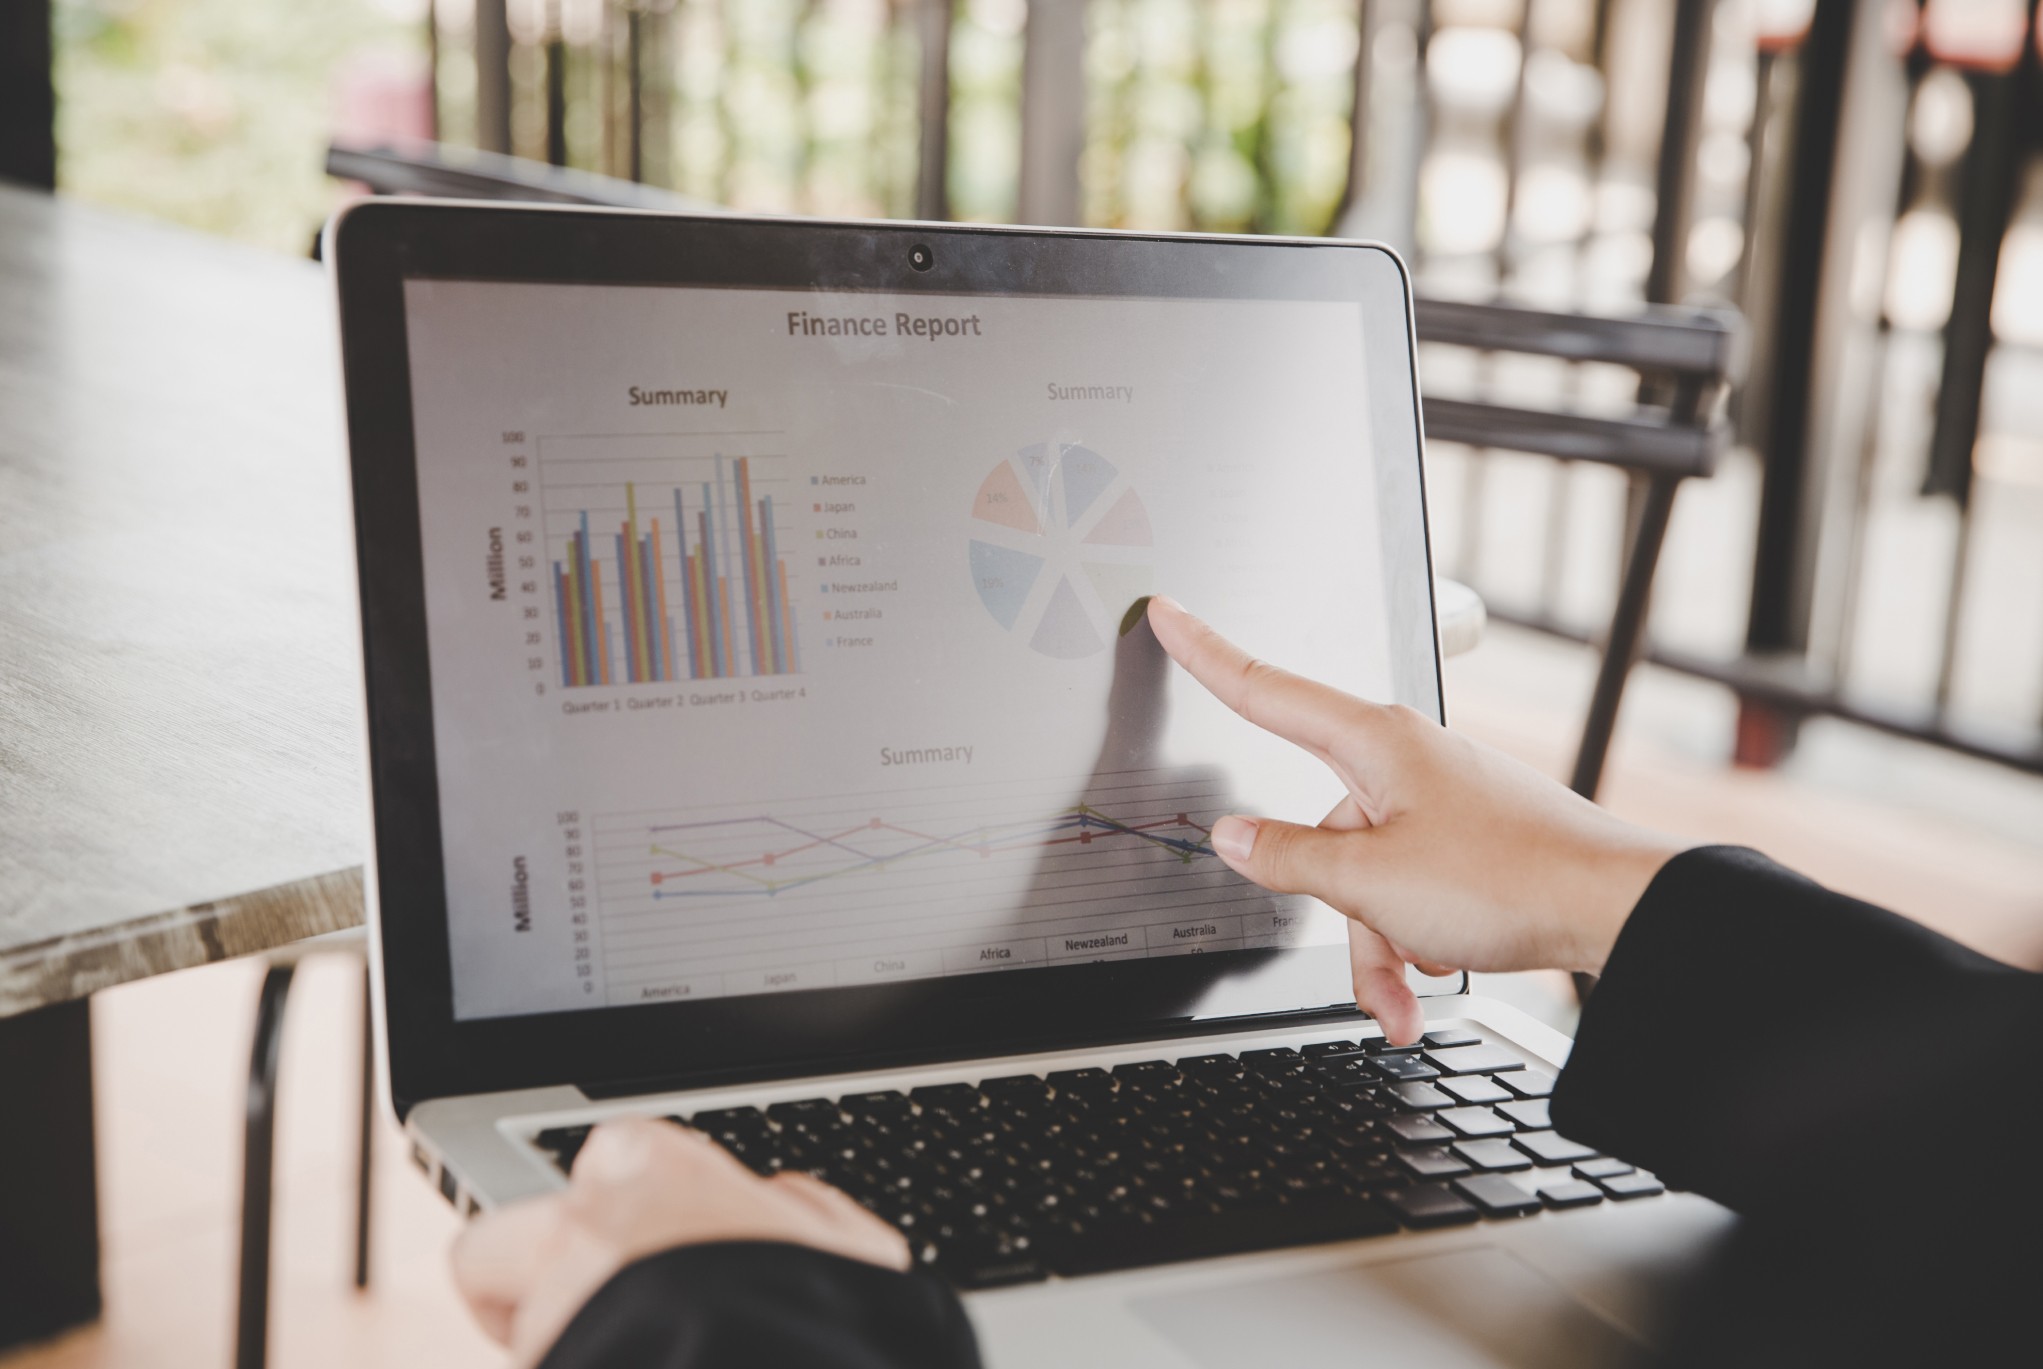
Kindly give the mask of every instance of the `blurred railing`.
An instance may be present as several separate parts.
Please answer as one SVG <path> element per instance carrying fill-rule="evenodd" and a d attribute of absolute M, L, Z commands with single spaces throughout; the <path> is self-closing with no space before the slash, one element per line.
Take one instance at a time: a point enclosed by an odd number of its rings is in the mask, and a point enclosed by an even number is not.
<path fill-rule="evenodd" d="M 740 209 L 1379 237 L 1405 250 L 1430 294 L 1612 312 L 1647 301 L 1736 306 L 1750 318 L 1755 356 L 1733 407 L 1746 450 L 1675 515 L 1651 659 L 1732 685 L 1744 702 L 1737 753 L 1757 764 L 1779 759 L 1803 717 L 1825 713 L 2043 772 L 2043 441 L 2043 223 L 2034 0 L 964 0 L 436 0 L 434 76 L 442 140 L 635 180 Z M 1503 614 L 1570 636 L 1608 616 L 1629 495 L 1597 473 L 1434 443 L 1443 567 L 1479 583 Z M 1426 384 L 1442 394 L 1527 386 L 1591 409 L 1637 402 L 1627 382 L 1591 367 L 1427 358 Z"/>

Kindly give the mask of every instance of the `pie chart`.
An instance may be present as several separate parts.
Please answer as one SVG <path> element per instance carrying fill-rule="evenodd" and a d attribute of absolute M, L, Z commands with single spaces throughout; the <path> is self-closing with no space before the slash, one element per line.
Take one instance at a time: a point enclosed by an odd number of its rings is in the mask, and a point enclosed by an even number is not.
<path fill-rule="evenodd" d="M 998 626 L 1033 651 L 1052 658 L 1076 660 L 1106 649 L 1131 603 L 1150 591 L 1154 540 L 1148 510 L 1137 491 L 1114 463 L 1079 443 L 1052 441 L 1026 446 L 993 467 L 974 495 L 968 552 L 970 574 L 981 603 Z"/>

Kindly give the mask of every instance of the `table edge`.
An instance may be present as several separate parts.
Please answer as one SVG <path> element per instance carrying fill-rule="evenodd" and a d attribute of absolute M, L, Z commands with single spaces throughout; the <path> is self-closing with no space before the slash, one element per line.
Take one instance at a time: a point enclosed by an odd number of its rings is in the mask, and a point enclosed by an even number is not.
<path fill-rule="evenodd" d="M 28 944 L 0 954 L 0 1019 L 74 999 L 133 980 L 264 951 L 306 938 L 362 925 L 364 916 L 362 868 L 353 865 L 240 894 L 197 903 L 113 925 Z"/>

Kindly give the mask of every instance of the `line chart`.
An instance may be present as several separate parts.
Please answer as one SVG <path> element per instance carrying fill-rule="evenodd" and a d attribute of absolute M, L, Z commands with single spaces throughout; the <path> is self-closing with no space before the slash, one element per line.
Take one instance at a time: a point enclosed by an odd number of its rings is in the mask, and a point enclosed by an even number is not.
<path fill-rule="evenodd" d="M 1312 929 L 1299 900 L 1260 889 L 1228 868 L 1212 851 L 1210 826 L 1243 802 L 1226 775 L 1209 766 L 1096 773 L 1069 779 L 966 781 L 716 805 L 596 812 L 587 824 L 605 991 L 621 1002 L 664 996 L 760 992 L 1043 964 L 1298 944 Z"/>
<path fill-rule="evenodd" d="M 771 814 L 647 826 L 649 854 L 674 858 L 674 867 L 650 869 L 645 875 L 653 899 L 751 894 L 766 895 L 918 860 L 971 854 L 981 859 L 1011 852 L 1081 846 L 1116 837 L 1142 842 L 1170 852 L 1185 863 L 1214 854 L 1206 839 L 1210 830 L 1183 812 L 1148 822 L 1123 822 L 1082 802 L 1049 817 L 986 824 L 950 834 L 929 833 L 878 816 L 835 832 L 818 832 Z M 716 857 L 695 848 L 691 838 L 711 834 L 728 839 L 741 833 L 792 838 L 795 843 L 740 858 Z M 811 855 L 833 862 L 818 868 L 800 861 Z M 1169 830 L 1196 833 L 1192 837 L 1165 835 Z M 712 887 L 695 887 L 685 882 L 698 879 Z"/>

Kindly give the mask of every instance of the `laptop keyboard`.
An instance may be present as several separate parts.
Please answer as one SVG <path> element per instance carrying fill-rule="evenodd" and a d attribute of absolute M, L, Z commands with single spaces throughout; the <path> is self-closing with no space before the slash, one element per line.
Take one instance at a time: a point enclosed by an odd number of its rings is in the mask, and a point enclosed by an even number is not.
<path fill-rule="evenodd" d="M 1471 1031 L 1447 1028 L 1408 1048 L 1377 1038 L 1143 1062 L 888 1091 L 708 1111 L 670 1118 L 712 1136 L 757 1174 L 803 1170 L 842 1189 L 905 1233 L 917 1260 L 968 1289 L 1279 1247 L 1349 1239 L 1649 1196 L 1663 1191 L 1655 1177 L 1554 1133 L 1546 1111 L 1552 1078 Z M 585 1125 L 541 1130 L 533 1140 L 567 1171 L 591 1129 Z"/>

